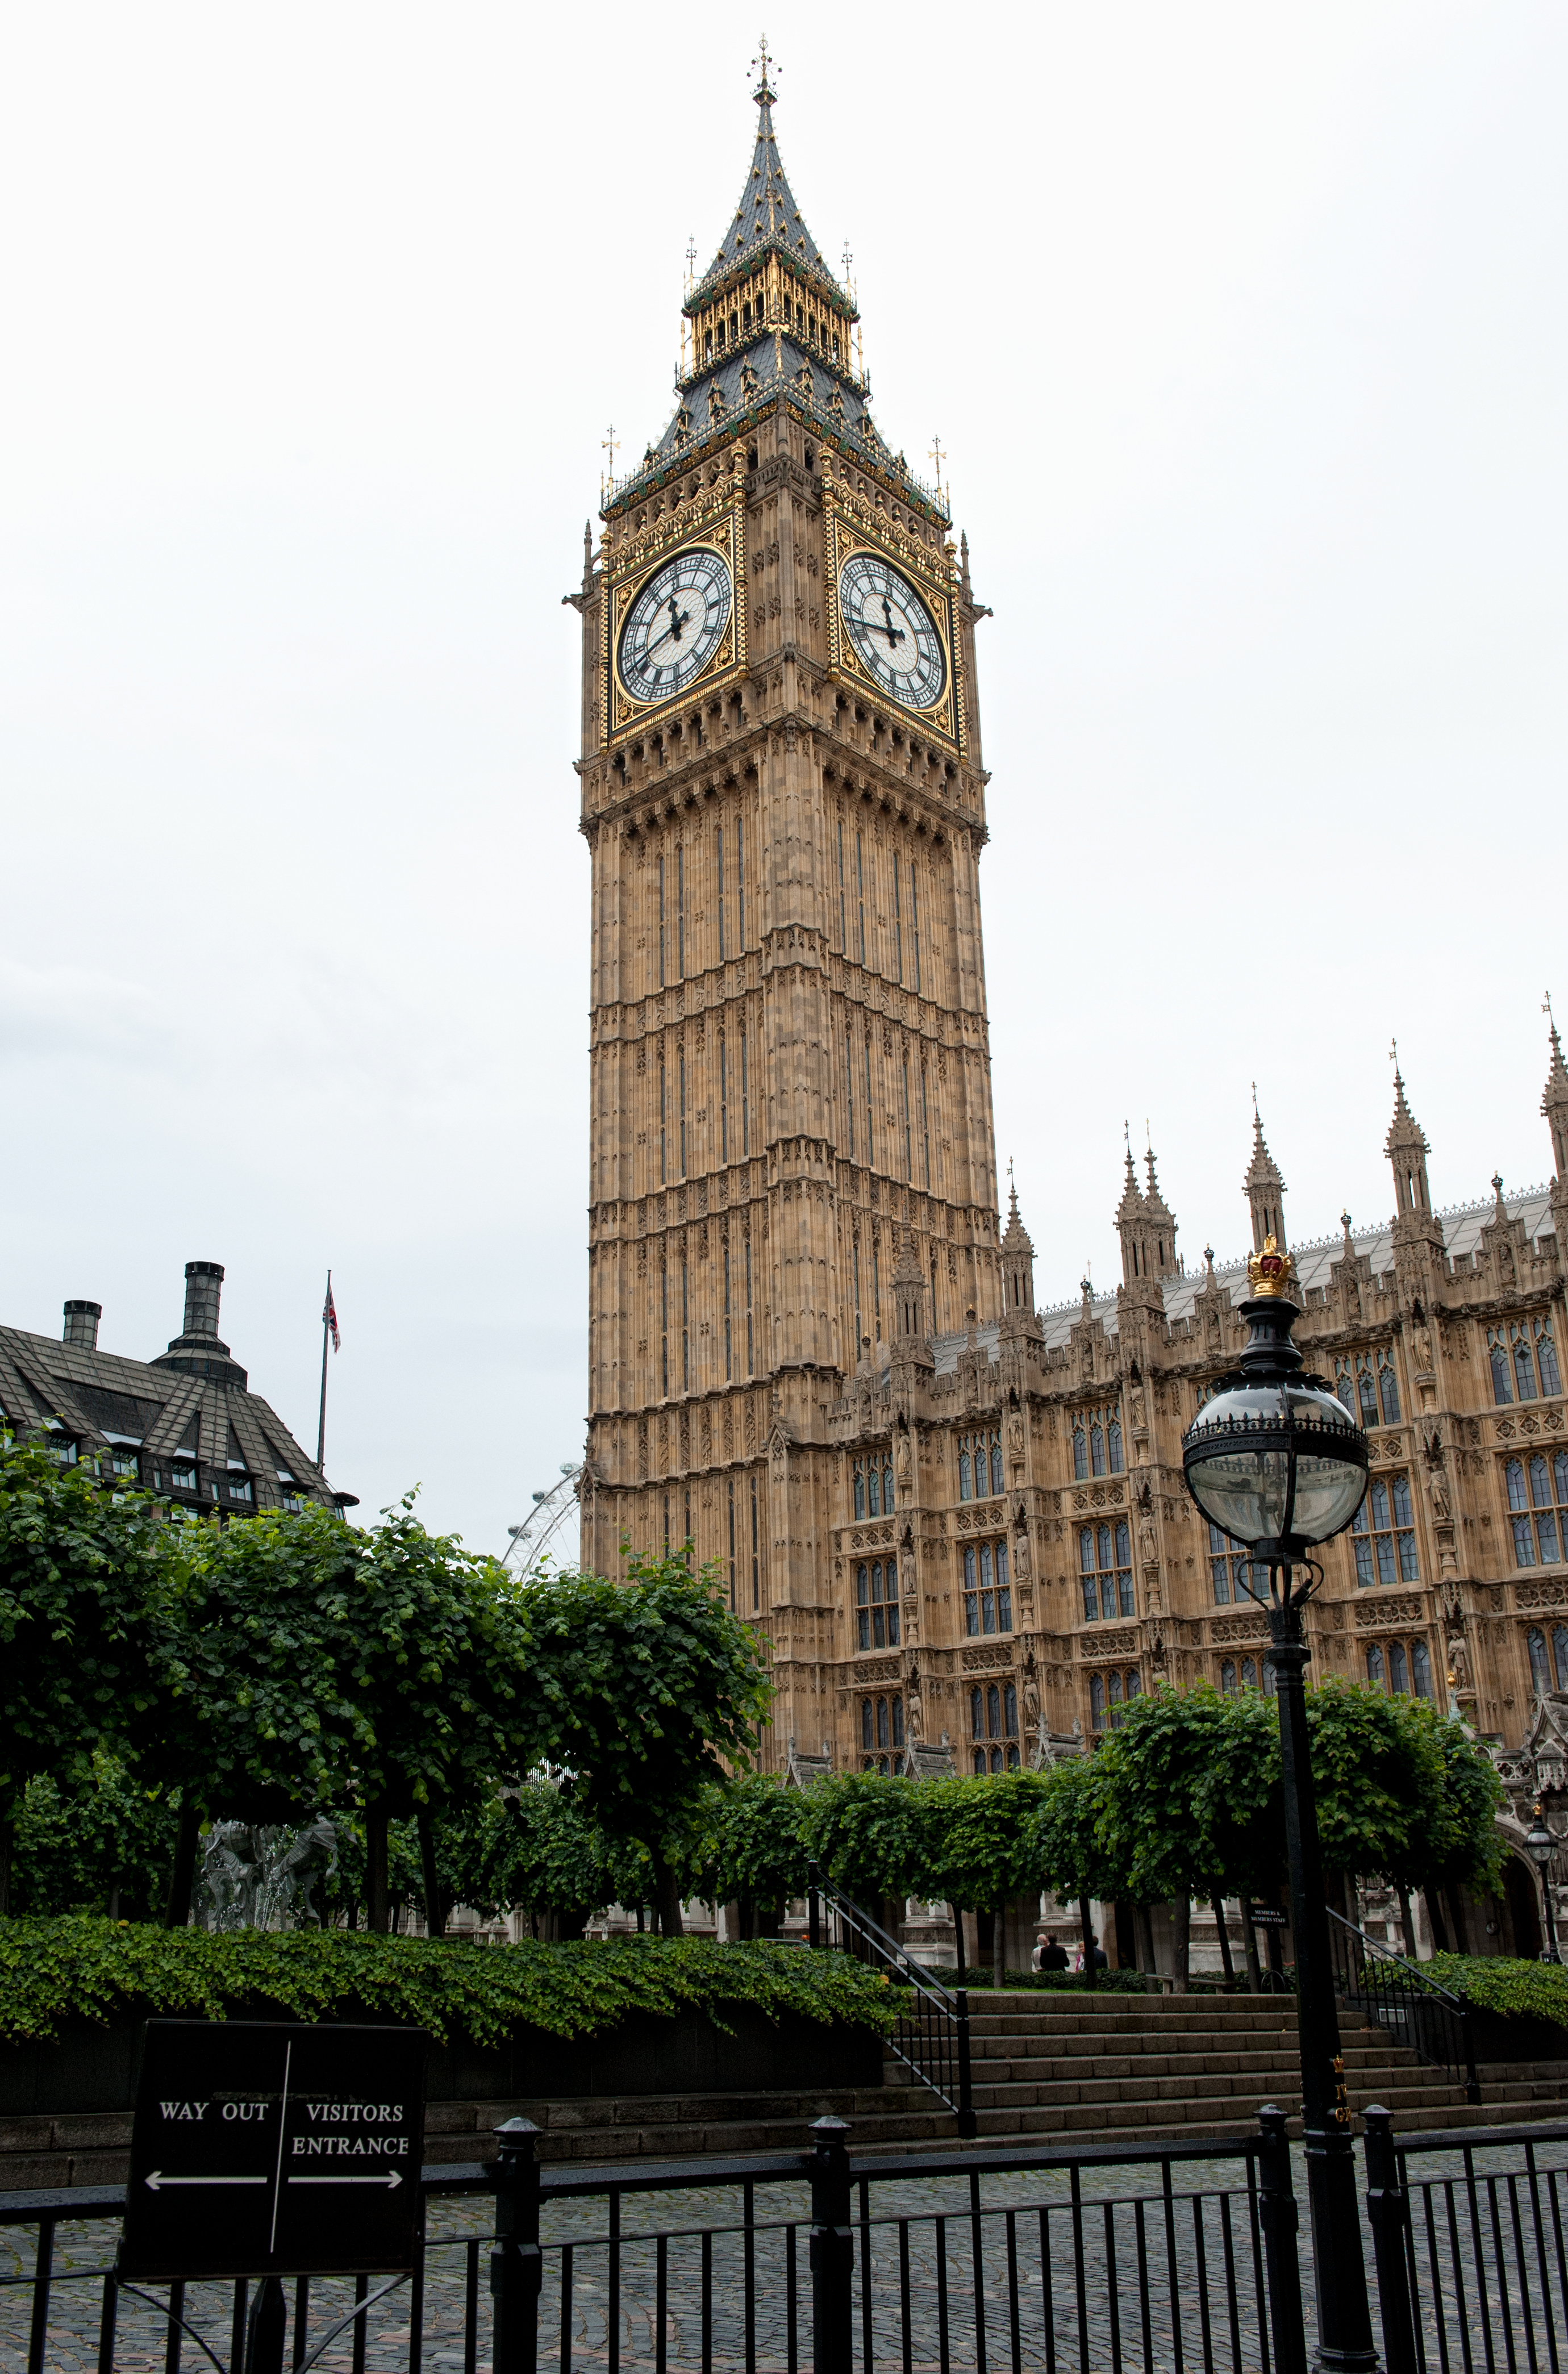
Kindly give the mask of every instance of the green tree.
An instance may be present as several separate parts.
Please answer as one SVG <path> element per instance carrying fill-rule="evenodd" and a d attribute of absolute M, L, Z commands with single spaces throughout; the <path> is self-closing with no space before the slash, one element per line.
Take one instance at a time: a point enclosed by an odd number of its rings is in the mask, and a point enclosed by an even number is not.
<path fill-rule="evenodd" d="M 105 1490 L 93 1463 L 61 1465 L 46 1451 L 0 1439 L 0 1915 L 8 1909 L 14 1828 L 30 1780 L 46 1775 L 67 1792 L 88 1784 L 94 1750 L 114 1747 L 153 1694 L 146 1652 L 149 1619 L 165 1595 L 179 1562 L 179 1546 L 155 1503 L 145 1495 Z"/>
<path fill-rule="evenodd" d="M 693 1852 L 682 1878 L 683 1888 L 718 1905 L 734 1901 L 738 1905 L 742 1937 L 756 1936 L 759 1918 L 807 1891 L 808 1855 L 806 1829 L 809 1801 L 819 1790 L 801 1791 L 776 1775 L 747 1773 L 706 1787 L 698 1804 Z"/>
<path fill-rule="evenodd" d="M 63 1777 L 39 1775 L 29 1783 L 18 1818 L 12 1879 L 12 1908 L 20 1916 L 106 1911 L 111 1919 L 153 1920 L 161 1912 L 173 1857 L 177 1816 L 165 1794 L 145 1788 L 122 1761 L 100 1750 L 93 1753 L 88 1765 Z"/>
<path fill-rule="evenodd" d="M 639 1840 L 650 1853 L 654 1900 L 664 1934 L 680 1933 L 679 1870 L 704 1784 L 722 1776 L 724 1760 L 749 1770 L 772 1695 L 758 1639 L 724 1604 L 717 1566 L 693 1573 L 687 1550 L 657 1560 L 628 1554 L 624 1583 L 591 1576 L 551 1573 L 523 1587 L 511 1605 L 519 1661 L 513 1706 L 525 1748 L 544 1733 L 548 1758 L 576 1774 L 584 1809 L 613 1837 Z M 541 1751 L 536 1745 L 512 1767 L 525 1771 Z"/>
<path fill-rule="evenodd" d="M 992 1918 L 993 1986 L 1005 1985 L 1005 1911 L 1008 1901 L 1035 1886 L 1035 1823 L 1048 1788 L 1043 1775 L 1019 1770 L 993 1776 L 962 1778 L 928 1783 L 927 1804 L 929 1893 L 944 1898 L 952 1905 L 956 1923 L 965 1908 Z"/>
<path fill-rule="evenodd" d="M 412 1495 L 365 1531 L 322 1509 L 266 1513 L 205 1535 L 205 1553 L 165 1602 L 154 1652 L 160 1690 L 137 1739 L 145 1764 L 179 1782 L 183 1802 L 180 1853 L 169 1917 L 186 1918 L 198 1814 L 279 1823 L 324 1810 L 357 1811 L 364 1822 L 369 1926 L 382 1932 L 389 1924 L 388 1823 L 417 1823 L 428 1922 L 438 1934 L 445 1918 L 432 1821 L 441 1812 L 479 1800 L 523 1736 L 522 1643 L 492 1562 L 468 1556 L 455 1540 L 430 1535 L 412 1515 Z"/>
<path fill-rule="evenodd" d="M 1485 1747 L 1456 1715 L 1441 1716 L 1427 1703 L 1406 1699 L 1409 1719 L 1430 1732 L 1441 1761 L 1440 1818 L 1415 1824 L 1407 1858 L 1386 1875 L 1399 1893 L 1408 1954 L 1414 1959 L 1415 1937 L 1408 1894 L 1413 1886 L 1423 1889 L 1432 1907 L 1440 1888 L 1448 1896 L 1459 1951 L 1467 1950 L 1461 1889 L 1493 1895 L 1502 1887 L 1504 1846 L 1495 1819 L 1507 1796 Z"/>
<path fill-rule="evenodd" d="M 863 1772 L 839 1775 L 816 1781 L 805 1794 L 804 1836 L 808 1854 L 846 1895 L 867 1909 L 916 1893 L 933 1895 L 929 1785 L 897 1777 Z"/>
<path fill-rule="evenodd" d="M 637 1902 L 646 1898 L 646 1853 L 631 1840 L 615 1840 L 585 1815 L 571 1784 L 536 1776 L 461 1816 L 448 1817 L 438 1826 L 438 1847 L 444 1868 L 460 1900 L 494 1918 L 515 1911 L 555 1914 L 561 1937 L 580 1937 L 592 1913 L 613 1902 Z"/>

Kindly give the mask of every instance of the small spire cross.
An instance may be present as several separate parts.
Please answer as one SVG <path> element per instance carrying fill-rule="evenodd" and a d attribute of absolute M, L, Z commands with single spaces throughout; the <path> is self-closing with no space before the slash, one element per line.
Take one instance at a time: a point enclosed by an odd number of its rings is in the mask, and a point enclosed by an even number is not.
<path fill-rule="evenodd" d="M 845 287 L 848 287 L 854 260 L 851 249 L 846 239 L 842 254 L 842 263 Z"/>
<path fill-rule="evenodd" d="M 1397 1038 L 1393 1038 L 1391 1041 L 1390 1053 L 1390 1059 L 1394 1065 L 1397 1078 L 1399 1072 Z"/>
<path fill-rule="evenodd" d="M 1550 990 L 1543 993 L 1542 1010 L 1548 1017 L 1551 1035 L 1555 1038 L 1557 1031 Z"/>
<path fill-rule="evenodd" d="M 937 492 L 940 492 L 942 488 L 941 466 L 944 456 L 938 434 L 934 434 L 932 445 L 928 450 L 935 465 Z"/>
<path fill-rule="evenodd" d="M 609 428 L 606 438 L 601 441 L 602 448 L 607 451 L 609 458 L 609 476 L 612 481 L 614 475 L 614 458 L 618 444 L 622 441 L 618 439 L 612 424 Z"/>
<path fill-rule="evenodd" d="M 751 62 L 752 68 L 758 72 L 760 78 L 759 87 L 754 95 L 760 101 L 772 94 L 770 74 L 777 71 L 768 48 L 765 32 L 759 35 L 759 53 Z"/>

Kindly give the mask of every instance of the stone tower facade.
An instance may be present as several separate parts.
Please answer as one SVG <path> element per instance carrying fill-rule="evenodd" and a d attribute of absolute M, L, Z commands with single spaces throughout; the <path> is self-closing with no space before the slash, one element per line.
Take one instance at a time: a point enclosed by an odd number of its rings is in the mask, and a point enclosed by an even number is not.
<path fill-rule="evenodd" d="M 999 1319 L 1002 1293 L 978 876 L 986 817 L 973 659 L 978 605 L 938 488 L 923 486 L 876 429 L 856 345 L 856 301 L 812 241 L 783 170 L 764 71 L 756 145 L 735 218 L 683 309 L 686 359 L 675 418 L 628 478 L 611 484 L 575 604 L 583 617 L 582 824 L 592 852 L 591 1413 L 584 1559 L 613 1573 L 622 1537 L 641 1547 L 693 1539 L 699 1558 L 721 1558 L 736 1607 L 771 1633 L 782 1698 L 774 1732 L 817 1747 L 831 1734 L 842 1613 L 829 1579 L 837 1468 L 828 1421 L 850 1378 L 889 1356 L 928 1369 L 930 1329 Z"/>
<path fill-rule="evenodd" d="M 621 1547 L 691 1544 L 768 1639 L 777 1696 L 769 1761 L 990 1772 L 1073 1749 L 1162 1682 L 1261 1686 L 1267 1628 L 1240 1555 L 1200 1519 L 1182 1483 L 1181 1435 L 1244 1343 L 1244 1259 L 1186 1263 L 1151 1150 L 1124 1161 L 1120 1286 L 1043 1310 L 1017 1195 L 998 1216 L 977 867 L 986 835 L 970 570 L 938 488 L 921 485 L 872 422 L 853 291 L 816 250 L 783 171 L 765 71 L 751 168 L 713 262 L 687 295 L 676 415 L 628 476 L 610 485 L 573 602 L 583 617 L 582 821 L 593 861 L 590 1408 L 583 1561 L 613 1575 Z M 1388 1134 L 1393 1216 L 1295 1246 L 1305 1308 L 1295 1338 L 1369 1431 L 1373 1480 L 1359 1528 L 1330 1545 L 1308 1624 L 1316 1676 L 1336 1672 L 1456 1707 L 1503 1752 L 1519 1750 L 1549 1702 L 1568 1721 L 1568 1438 L 1562 1386 L 1568 1263 L 1568 1075 L 1554 1028 L 1544 1104 L 1555 1173 L 1550 1186 L 1435 1212 L 1423 1136 L 1398 1076 Z M 1286 1241 L 1285 1183 L 1256 1110 L 1235 1233 Z"/>

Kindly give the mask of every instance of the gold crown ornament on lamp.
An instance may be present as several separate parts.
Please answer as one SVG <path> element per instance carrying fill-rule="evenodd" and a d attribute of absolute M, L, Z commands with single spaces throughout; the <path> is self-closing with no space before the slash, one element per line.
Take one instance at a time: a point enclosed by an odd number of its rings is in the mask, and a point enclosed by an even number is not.
<path fill-rule="evenodd" d="M 1295 1266 L 1291 1253 L 1279 1251 L 1276 1238 L 1270 1234 L 1266 1237 L 1262 1249 L 1248 1259 L 1247 1269 L 1250 1291 L 1254 1298 L 1284 1296 L 1295 1281 Z"/>

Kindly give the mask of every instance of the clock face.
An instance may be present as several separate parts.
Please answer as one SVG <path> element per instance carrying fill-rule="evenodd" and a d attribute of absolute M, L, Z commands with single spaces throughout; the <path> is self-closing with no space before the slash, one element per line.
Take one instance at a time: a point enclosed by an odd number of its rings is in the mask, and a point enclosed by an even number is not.
<path fill-rule="evenodd" d="M 645 701 L 665 699 L 693 679 L 713 659 L 731 614 L 734 592 L 729 570 L 718 553 L 701 547 L 680 554 L 666 563 L 643 586 L 625 620 L 618 648 L 620 680 L 633 699 Z"/>
<path fill-rule="evenodd" d="M 929 610 L 909 582 L 877 554 L 862 552 L 851 557 L 842 571 L 839 589 L 842 620 L 856 652 L 875 681 L 896 700 L 914 710 L 930 710 L 942 696 L 946 680 L 946 663 L 939 636 Z"/>

